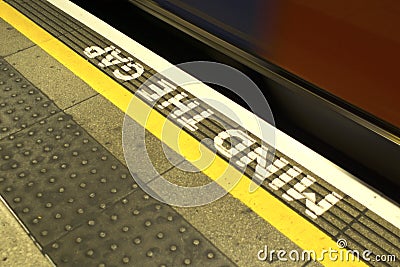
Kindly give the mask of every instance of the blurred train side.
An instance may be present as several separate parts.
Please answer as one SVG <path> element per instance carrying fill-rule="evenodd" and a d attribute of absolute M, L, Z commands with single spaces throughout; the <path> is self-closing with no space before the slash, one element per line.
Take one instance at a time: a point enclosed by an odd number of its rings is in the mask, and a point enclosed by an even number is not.
<path fill-rule="evenodd" d="M 398 103 L 400 92 L 397 79 L 400 56 L 400 2 L 389 0 L 344 1 L 252 0 L 245 1 L 239 0 L 200 1 L 192 0 L 155 0 L 162 6 L 188 21 L 241 48 L 263 59 L 276 65 L 339 98 L 388 123 L 400 128 L 400 107 Z"/>

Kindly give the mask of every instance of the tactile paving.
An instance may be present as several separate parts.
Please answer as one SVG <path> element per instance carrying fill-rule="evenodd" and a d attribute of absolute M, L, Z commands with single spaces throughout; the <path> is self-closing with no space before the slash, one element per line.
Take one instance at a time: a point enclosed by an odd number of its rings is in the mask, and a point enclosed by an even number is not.
<path fill-rule="evenodd" d="M 22 129 L 3 137 L 0 144 L 0 190 L 2 196 L 42 249 L 57 265 L 70 266 L 119 266 L 123 264 L 131 266 L 230 266 L 235 265 L 170 207 L 151 198 L 140 189 L 130 175 L 128 169 L 95 140 L 68 115 L 58 110 L 55 114 L 29 123 Z M 57 107 L 34 87 L 29 86 L 36 94 L 20 93 L 20 99 L 27 103 L 31 103 L 40 95 L 42 101 L 52 107 Z M 14 78 L 7 80 L 7 86 L 16 89 L 20 82 Z M 0 80 L 9 76 L 9 71 L 16 73 L 8 64 L 8 70 L 1 73 Z M 1 100 L 8 96 L 9 91 L 1 90 L 0 94 Z"/>
<path fill-rule="evenodd" d="M 78 229 L 67 236 L 48 245 L 45 250 L 59 262 L 74 265 L 80 264 L 84 266 L 117 266 L 121 265 L 152 266 L 230 266 L 226 259 L 214 248 L 196 231 L 167 205 L 157 202 L 142 191 L 138 190 L 118 201 L 114 206 L 102 213 L 91 218 Z"/>
<path fill-rule="evenodd" d="M 25 128 L 41 120 L 42 119 L 57 113 L 60 111 L 45 95 L 38 90 L 18 72 L 7 63 L 4 59 L 0 57 L 0 89 L 1 93 L 0 104 L 0 139 L 10 134 Z"/>
<path fill-rule="evenodd" d="M 0 185 L 2 194 L 11 205 L 21 219 L 34 235 L 39 242 L 44 245 L 75 228 L 92 213 L 100 211 L 130 191 L 133 187 L 137 187 L 126 169 L 93 139 L 89 136 L 65 114 L 60 113 L 47 119 L 42 120 L 37 124 L 22 131 L 7 137 L 1 142 L 0 149 L 1 160 L 0 165 L 1 170 Z"/>

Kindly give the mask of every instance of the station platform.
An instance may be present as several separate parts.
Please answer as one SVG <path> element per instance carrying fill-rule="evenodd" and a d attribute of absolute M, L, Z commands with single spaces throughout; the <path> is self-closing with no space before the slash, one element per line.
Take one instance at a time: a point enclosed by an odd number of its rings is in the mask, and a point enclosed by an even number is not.
<path fill-rule="evenodd" d="M 8 0 L 0 2 L 0 187 L 2 202 L 0 206 L 0 266 L 396 266 L 400 264 L 400 207 L 353 176 L 283 133 L 276 129 L 274 154 L 268 167 L 263 160 L 263 141 L 254 133 L 248 119 L 240 124 L 202 99 L 199 92 L 175 85 L 169 77 L 157 76 L 172 65 L 157 55 L 69 1 L 53 0 Z M 226 124 L 245 136 L 239 143 L 243 145 L 250 140 L 254 157 L 243 159 L 247 166 L 241 173 L 222 148 L 205 142 L 226 136 Z M 213 183 L 218 185 L 217 192 L 226 191 L 224 195 L 208 203 L 200 203 L 204 196 L 177 196 L 163 190 L 162 179 L 185 188 L 198 187 Z M 204 95 L 221 100 L 242 116 L 248 113 L 204 84 Z M 191 116 L 179 101 L 183 98 L 196 105 Z M 191 200 L 195 204 L 169 205 L 176 199 Z M 154 75 L 159 79 L 157 85 L 141 87 Z M 156 93 L 162 99 L 155 104 L 148 101 Z M 174 116 L 174 108 L 179 108 L 186 117 Z M 127 126 L 132 132 L 132 140 L 123 133 Z M 212 120 L 212 116 L 225 123 L 224 127 Z M 263 178 L 258 182 L 253 178 L 262 174 Z M 148 168 L 147 155 L 153 168 Z M 144 140 L 136 137 L 143 132 Z M 238 147 L 231 141 L 228 147 Z"/>

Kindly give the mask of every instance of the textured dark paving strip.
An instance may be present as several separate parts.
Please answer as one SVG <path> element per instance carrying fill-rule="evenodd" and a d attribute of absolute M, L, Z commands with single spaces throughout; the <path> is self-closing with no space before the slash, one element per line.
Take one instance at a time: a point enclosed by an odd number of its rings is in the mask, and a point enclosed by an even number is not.
<path fill-rule="evenodd" d="M 186 222 L 166 205 L 159 203 L 141 191 L 137 190 L 117 203 L 105 212 L 95 216 L 84 225 L 61 239 L 45 247 L 45 251 L 61 261 L 72 265 L 91 266 L 118 266 L 126 264 L 137 266 L 183 266 L 187 265 L 196 266 L 228 266 L 226 259 L 219 253 L 196 231 Z"/>
<path fill-rule="evenodd" d="M 8 2 L 14 7 L 22 12 L 30 19 L 41 25 L 44 29 L 50 33 L 55 36 L 59 36 L 76 29 L 80 28 L 82 25 L 77 23 L 75 24 L 66 19 L 64 13 L 62 11 L 54 12 L 54 10 L 45 5 L 39 1 L 21 0 L 19 1 L 12 1 Z"/>
<path fill-rule="evenodd" d="M 121 163 L 67 115 L 60 111 L 55 114 L 38 120 L 18 132 L 5 136 L 0 142 L 0 191 L 2 196 L 28 230 L 30 234 L 57 265 L 74 266 L 116 266 L 123 264 L 134 266 L 186 265 L 201 266 L 230 266 L 235 265 L 170 207 L 154 200 L 145 194 L 135 183 L 126 167 Z M 17 73 L 2 60 L 2 66 L 7 66 L 8 70 L 0 73 L 0 80 L 8 79 L 4 86 L 21 90 L 40 92 L 32 85 L 28 88 L 19 86 L 23 78 L 19 74 L 9 79 L 9 72 Z M 19 98 L 25 102 L 38 101 L 36 94 L 21 94 Z M 45 95 L 41 94 L 42 101 L 50 106 L 55 107 Z M 6 99 L 9 90 L 0 90 L 0 99 Z M 42 105 L 34 105 L 31 112 L 43 109 Z"/>
<path fill-rule="evenodd" d="M 29 2 L 33 5 L 36 6 L 36 9 L 39 10 L 41 9 L 46 10 L 47 14 L 52 14 L 52 15 L 57 17 L 58 20 L 67 25 L 68 25 L 69 28 L 74 29 L 78 29 L 84 27 L 84 24 L 74 19 L 71 19 L 69 15 L 64 12 L 60 10 L 58 10 L 51 4 L 45 0 L 34 1 L 26 0 L 25 1 L 25 2 Z"/>
<path fill-rule="evenodd" d="M 126 169 L 82 129 L 71 120 L 70 116 L 61 113 L 41 121 L 35 125 L 6 138 L 1 143 L 1 152 L 3 160 L 0 161 L 0 165 L 2 180 L 0 187 L 7 201 L 40 243 L 44 245 L 79 226 L 92 213 L 97 213 L 131 191 L 133 186 L 137 187 Z M 6 155 L 11 158 L 5 160 Z"/>
<path fill-rule="evenodd" d="M 0 101 L 0 139 L 2 139 L 8 135 L 16 132 L 38 122 L 39 121 L 47 117 L 60 112 L 60 109 L 53 104 L 47 97 L 38 90 L 9 64 L 2 58 L 0 58 L 0 90 L 1 94 Z"/>
<path fill-rule="evenodd" d="M 399 261 L 400 249 L 400 245 L 399 230 L 386 222 L 381 218 L 370 211 L 326 182 L 321 178 L 310 172 L 298 163 L 277 151 L 276 156 L 288 162 L 285 167 L 281 168 L 267 178 L 263 184 L 264 189 L 268 191 L 282 201 L 287 203 L 293 210 L 302 215 L 311 222 L 316 225 L 335 240 L 338 238 L 347 238 L 349 241 L 349 248 L 374 246 L 381 248 L 375 252 L 394 253 Z M 316 219 L 312 219 L 305 214 L 306 207 L 304 199 L 287 202 L 282 196 L 289 187 L 300 181 L 305 175 L 310 175 L 316 179 L 316 182 L 309 187 L 307 192 L 311 192 L 315 193 L 317 203 L 333 190 L 343 196 L 342 200 Z M 114 44 L 90 29 L 84 27 L 62 35 L 62 32 L 57 31 L 57 35 L 60 40 L 73 49 L 82 56 L 87 58 L 83 52 L 85 48 L 92 45 L 96 45 L 103 48 Z M 238 128 L 243 130 L 240 126 L 236 125 L 229 119 L 215 111 L 216 115 L 214 118 L 207 118 L 199 124 L 199 130 L 191 134 L 200 141 L 205 137 L 212 138 L 223 129 L 223 125 L 217 123 L 223 118 L 224 124 L 232 128 Z M 267 185 L 274 179 L 280 175 L 288 172 L 292 166 L 296 166 L 302 170 L 301 174 L 279 190 L 273 190 Z M 134 93 L 155 71 L 145 64 L 135 59 L 135 62 L 138 62 L 145 67 L 145 72 L 142 77 L 121 84 Z M 100 59 L 94 58 L 89 60 L 93 65 L 97 66 L 108 75 L 119 82 L 112 73 L 119 66 L 111 66 L 107 68 L 101 68 L 98 66 Z M 53 24 L 52 31 L 57 30 L 60 26 L 56 18 L 46 13 L 45 20 L 51 20 Z M 246 174 L 251 178 L 255 170 L 255 164 L 253 161 L 246 170 Z M 178 92 L 184 92 L 182 88 L 178 87 L 177 90 L 172 93 L 165 95 L 160 101 L 167 100 L 172 97 Z M 48 23 L 43 24 L 43 19 L 37 17 L 32 19 L 44 28 L 48 27 Z M 168 108 L 162 110 L 154 107 L 167 117 L 172 110 Z M 121 49 L 117 47 L 120 50 L 123 57 L 134 57 Z M 74 19 L 69 17 L 69 24 L 73 24 L 80 25 Z M 203 102 L 198 113 L 208 108 Z M 186 92 L 188 96 L 187 99 L 196 99 L 191 93 Z M 7 1 L 13 3 L 18 8 L 17 2 L 22 1 Z M 34 1 L 42 5 L 46 2 L 40 1 Z M 68 20 L 64 13 L 63 15 L 64 21 Z M 257 142 L 261 141 L 250 134 Z M 367 223 L 372 220 L 375 224 Z M 51 13 L 56 15 L 59 11 Z M 20 12 L 26 12 L 23 8 Z M 362 235 L 365 238 L 357 238 Z M 365 218 L 362 222 L 360 218 Z M 58 10 L 53 7 L 54 11 Z"/>

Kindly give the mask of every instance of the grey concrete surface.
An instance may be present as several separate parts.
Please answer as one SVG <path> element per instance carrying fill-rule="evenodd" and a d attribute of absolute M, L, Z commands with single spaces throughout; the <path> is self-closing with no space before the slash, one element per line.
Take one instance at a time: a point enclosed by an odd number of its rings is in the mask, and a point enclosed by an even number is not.
<path fill-rule="evenodd" d="M 34 46 L 34 45 L 30 40 L 25 37 L 13 27 L 2 19 L 0 17 L 0 56 L 8 56 L 28 48 Z"/>
<path fill-rule="evenodd" d="M 79 104 L 66 109 L 65 112 L 73 116 L 74 120 L 84 128 L 97 140 L 102 144 L 121 161 L 123 160 L 123 153 L 121 149 L 121 137 L 123 118 L 123 112 L 117 108 L 110 102 L 100 95 L 97 95 Z"/>
<path fill-rule="evenodd" d="M 99 142 L 104 146 L 115 156 L 126 165 L 122 147 L 122 130 L 124 118 L 124 113 L 101 95 L 98 95 L 85 101 L 64 111 L 73 116 L 74 120 L 84 128 Z M 129 158 L 132 159 L 133 168 L 136 176 L 152 179 L 155 174 L 150 171 L 145 159 L 143 157 L 145 148 L 156 171 L 162 173 L 174 167 L 165 156 L 162 149 L 161 142 L 155 137 L 146 131 L 145 144 L 135 139 L 135 143 L 130 144 Z M 139 131 L 143 131 L 143 128 L 134 122 L 134 132 Z"/>
<path fill-rule="evenodd" d="M 38 46 L 34 46 L 4 58 L 51 99 L 62 109 L 68 108 L 80 102 L 97 94 L 97 93 L 84 82 L 67 69 L 60 63 L 49 55 Z"/>
<path fill-rule="evenodd" d="M 299 262 L 259 261 L 256 254 L 267 245 L 269 250 L 276 250 L 283 249 L 287 251 L 294 250 L 300 251 L 300 248 L 283 235 L 267 222 L 256 214 L 239 200 L 228 194 L 227 195 L 212 203 L 202 206 L 191 208 L 183 208 L 175 207 L 175 209 L 231 259 L 240 266 L 301 266 L 306 262 Z M 164 178 L 171 182 L 184 186 L 199 186 L 211 181 L 210 179 L 202 173 L 188 173 L 180 170 L 179 166 L 162 175 Z"/>
<path fill-rule="evenodd" d="M 44 267 L 53 265 L 41 253 L 38 248 L 26 233 L 5 205 L 1 201 L 0 206 L 0 266 L 33 266 Z"/>

